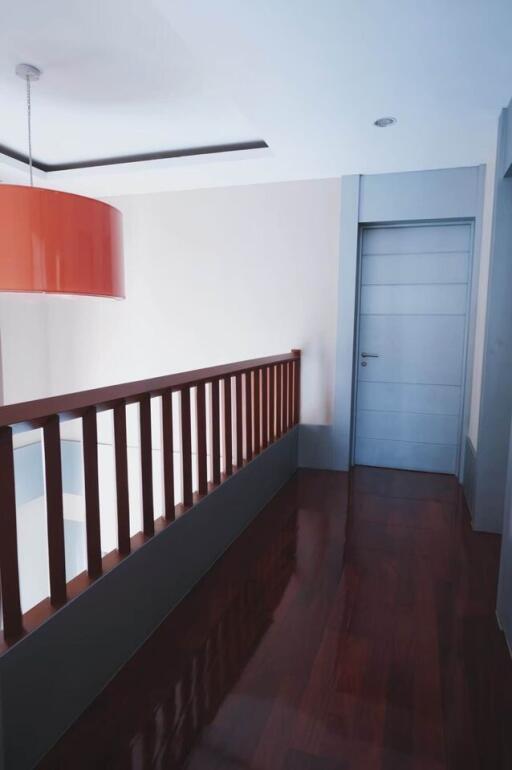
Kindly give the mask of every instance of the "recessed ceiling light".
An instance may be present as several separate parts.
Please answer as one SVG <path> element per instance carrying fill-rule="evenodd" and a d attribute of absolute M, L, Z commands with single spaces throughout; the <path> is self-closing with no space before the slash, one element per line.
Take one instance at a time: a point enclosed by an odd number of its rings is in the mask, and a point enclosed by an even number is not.
<path fill-rule="evenodd" d="M 397 123 L 397 119 L 394 117 L 382 117 L 374 121 L 374 125 L 378 127 L 383 128 L 393 125 Z"/>

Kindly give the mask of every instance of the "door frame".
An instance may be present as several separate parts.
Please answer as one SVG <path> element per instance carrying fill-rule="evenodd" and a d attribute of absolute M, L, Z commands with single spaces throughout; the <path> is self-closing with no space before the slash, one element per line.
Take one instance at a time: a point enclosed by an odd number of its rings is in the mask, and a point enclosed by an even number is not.
<path fill-rule="evenodd" d="M 476 321 L 478 280 L 477 279 L 478 261 L 475 257 L 475 218 L 467 217 L 463 218 L 435 219 L 411 221 L 399 221 L 379 223 L 360 223 L 358 227 L 354 332 L 352 371 L 352 394 L 349 455 L 350 468 L 354 466 L 357 401 L 358 368 L 359 356 L 361 277 L 362 247 L 363 234 L 365 230 L 426 226 L 432 227 L 466 225 L 470 226 L 469 271 L 466 305 L 466 316 L 464 336 L 462 388 L 462 411 L 459 427 L 457 447 L 456 475 L 461 482 L 463 478 L 465 456 L 464 447 L 465 437 L 468 433 L 470 417 L 471 397 L 473 373 L 473 364 L 474 342 Z"/>

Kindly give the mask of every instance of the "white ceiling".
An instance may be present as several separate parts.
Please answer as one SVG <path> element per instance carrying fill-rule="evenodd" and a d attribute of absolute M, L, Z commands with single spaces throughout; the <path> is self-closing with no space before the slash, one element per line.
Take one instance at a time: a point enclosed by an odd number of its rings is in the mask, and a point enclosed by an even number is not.
<path fill-rule="evenodd" d="M 511 0 L 258 0 L 44 0 L 0 0 L 0 143 L 25 152 L 26 133 L 23 83 L 13 73 L 17 63 L 24 60 L 43 68 L 44 76 L 33 88 L 33 144 L 35 157 L 47 163 L 258 139 L 267 140 L 270 149 L 100 168 L 36 175 L 38 184 L 100 195 L 366 173 L 477 164 L 493 159 L 498 114 L 512 95 Z M 26 174 L 20 163 L 0 156 L 0 180 L 21 182 Z M 374 118 L 388 114 L 398 117 L 398 125 L 385 130 L 373 127 Z"/>

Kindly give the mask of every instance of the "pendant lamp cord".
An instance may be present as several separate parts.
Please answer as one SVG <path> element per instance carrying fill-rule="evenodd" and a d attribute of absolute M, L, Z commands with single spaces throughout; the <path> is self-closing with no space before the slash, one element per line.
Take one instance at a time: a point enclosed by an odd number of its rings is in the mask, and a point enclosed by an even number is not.
<path fill-rule="evenodd" d="M 33 179 L 32 156 L 32 146 L 31 123 L 31 80 L 28 75 L 26 78 L 27 112 L 27 117 L 28 139 L 29 162 L 29 166 L 30 184 L 33 188 Z"/>

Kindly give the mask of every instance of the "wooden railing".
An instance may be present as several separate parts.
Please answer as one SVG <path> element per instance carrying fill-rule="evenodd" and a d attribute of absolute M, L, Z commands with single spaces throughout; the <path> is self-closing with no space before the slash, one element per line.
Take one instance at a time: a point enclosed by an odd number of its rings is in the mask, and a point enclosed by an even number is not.
<path fill-rule="evenodd" d="M 14 642 L 60 607 L 186 510 L 299 422 L 300 396 L 300 351 L 294 350 L 289 354 L 252 360 L 18 404 L 0 407 L 0 575 L 4 641 L 0 646 Z M 41 427 L 43 432 L 50 596 L 23 616 L 21 609 L 18 558 L 13 433 Z M 82 422 L 83 459 L 87 558 L 87 571 L 67 583 L 66 576 L 60 423 L 77 418 Z M 113 412 L 118 548 L 104 557 L 101 550 L 97 412 L 106 410 Z M 128 466 L 126 405 L 139 404 L 140 440 L 140 462 L 142 489 L 142 531 L 130 537 L 130 502 L 128 488 Z M 164 517 L 154 519 L 151 402 L 154 398 L 161 398 Z M 173 397 L 174 392 L 179 392 L 182 501 L 177 504 L 174 487 L 174 460 Z M 195 406 L 196 454 L 192 454 L 191 402 Z M 208 474 L 207 436 L 210 436 L 211 470 Z M 193 462 L 196 466 L 197 489 L 193 488 Z M 210 409 L 205 408 L 207 393 L 210 398 Z"/>

